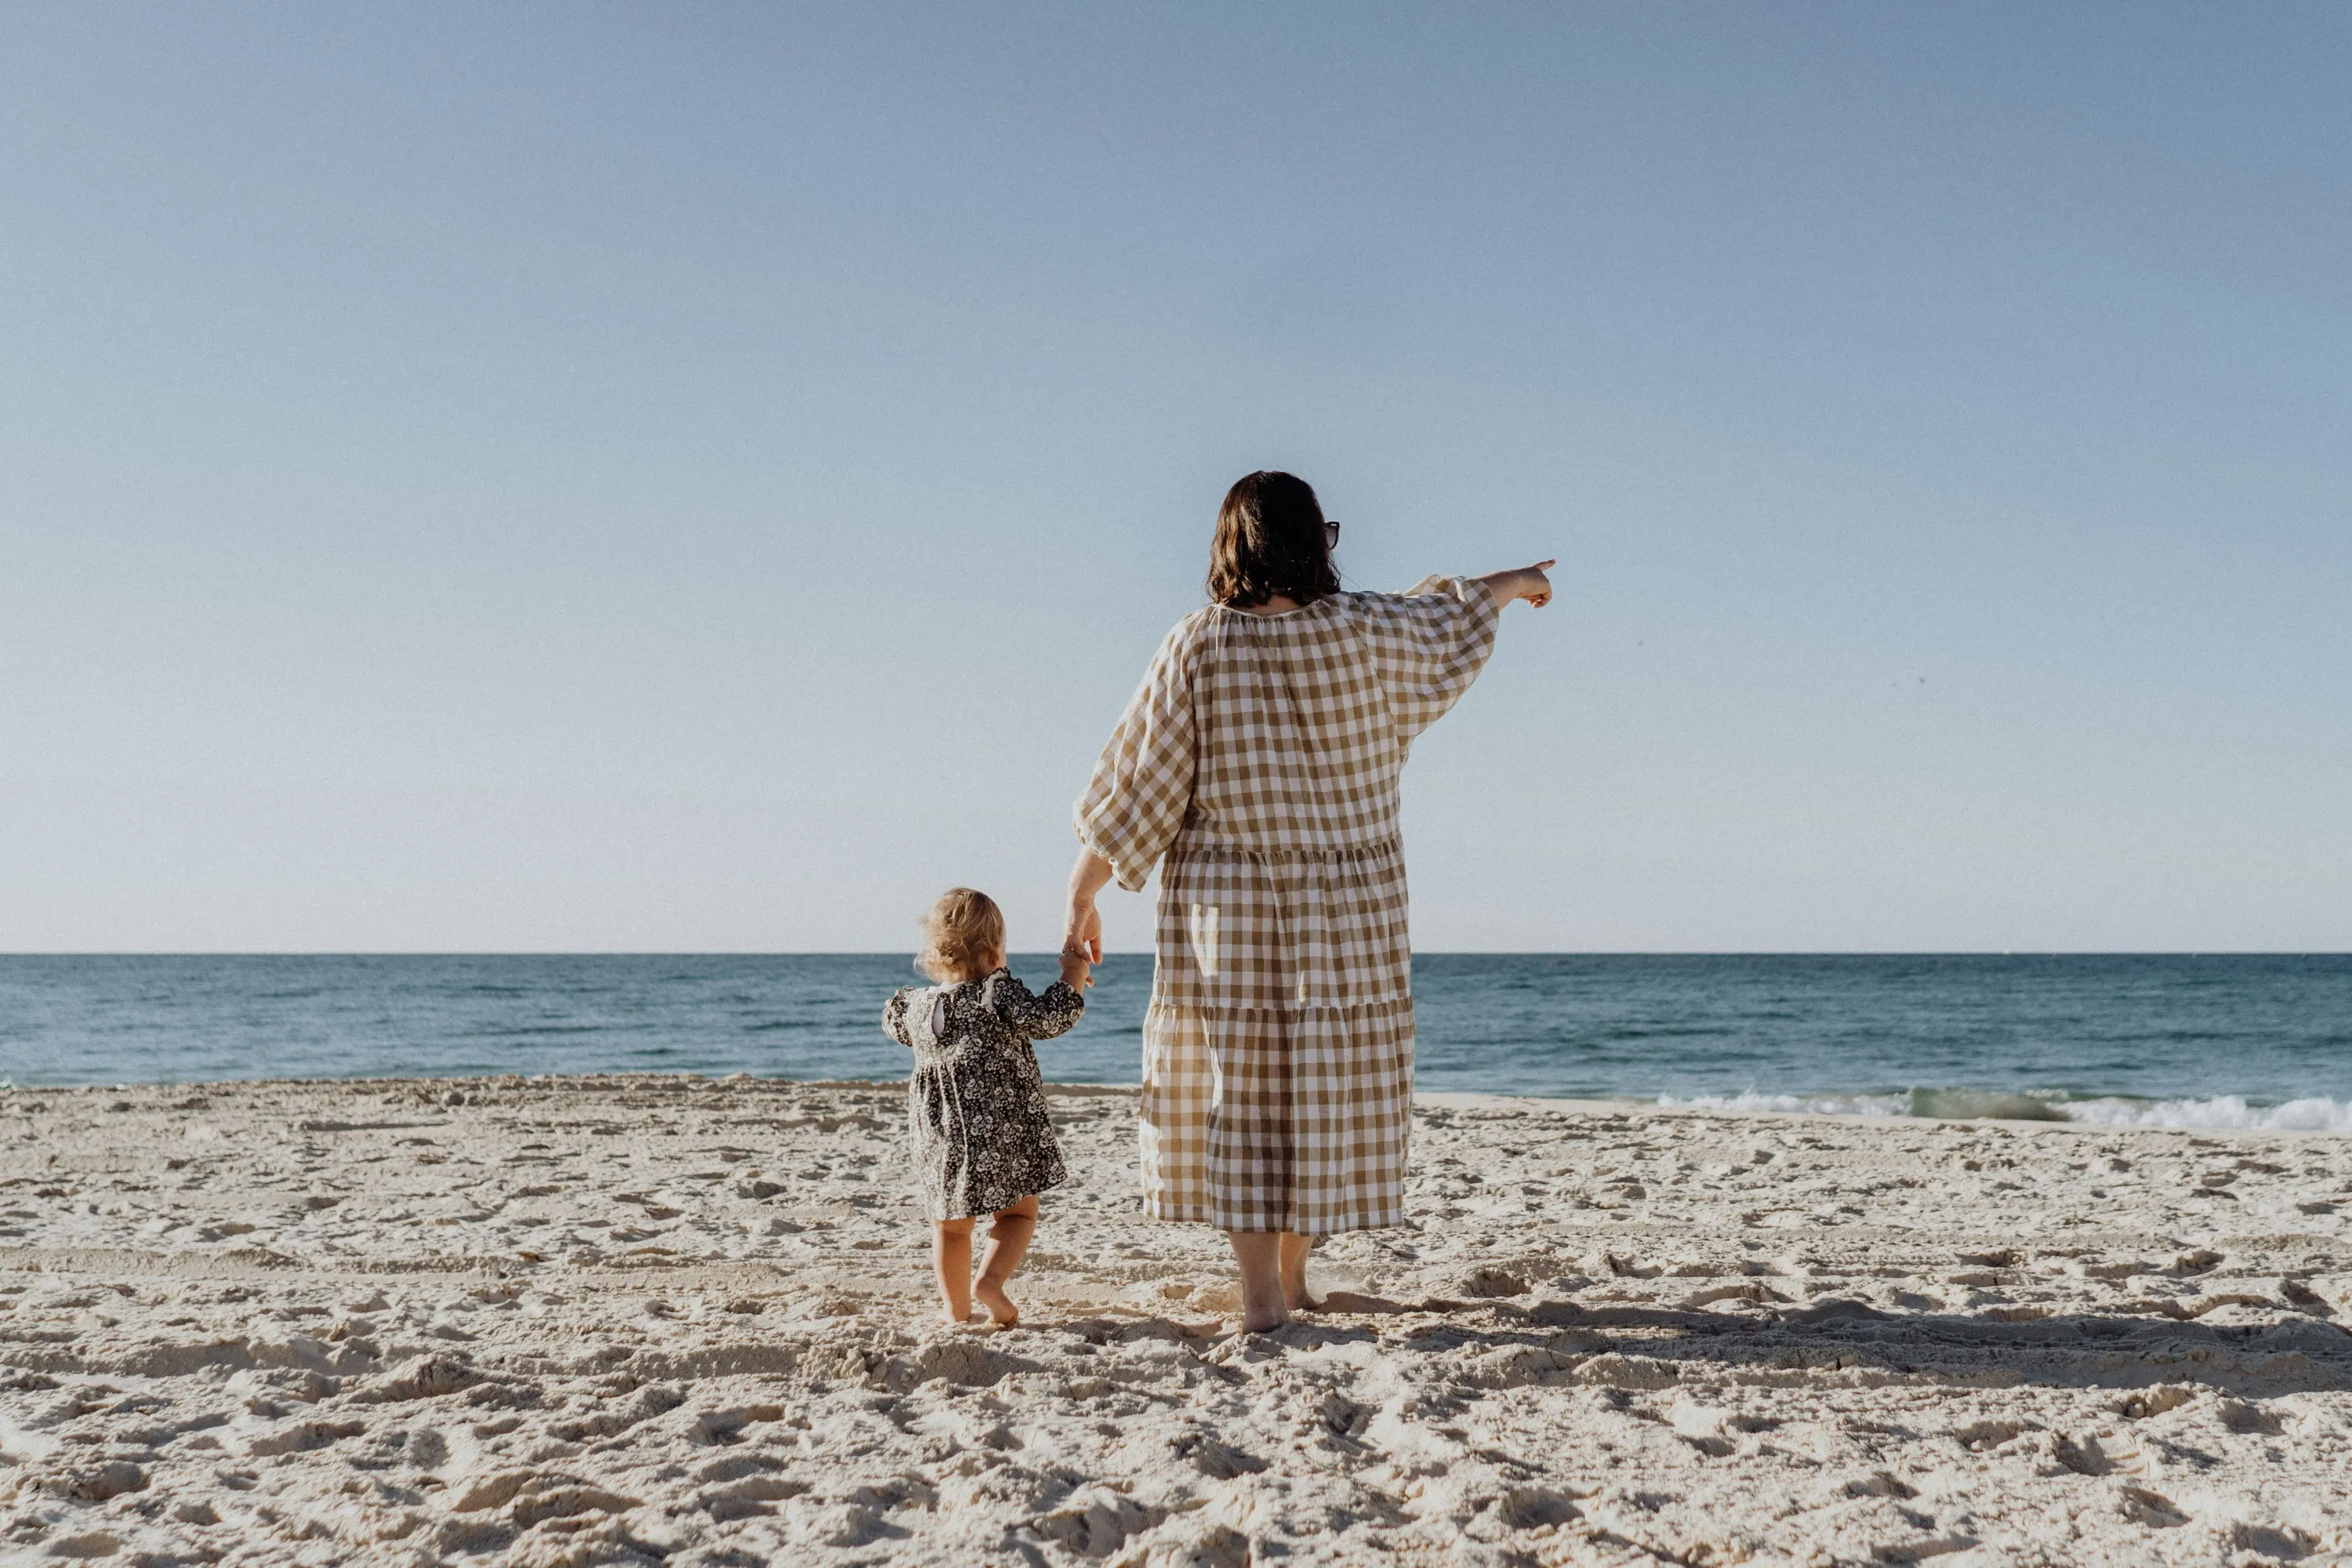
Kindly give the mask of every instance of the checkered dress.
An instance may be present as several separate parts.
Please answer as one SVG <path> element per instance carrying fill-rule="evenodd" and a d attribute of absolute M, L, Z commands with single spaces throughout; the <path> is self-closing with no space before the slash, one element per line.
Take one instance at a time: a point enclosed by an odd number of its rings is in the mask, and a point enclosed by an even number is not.
<path fill-rule="evenodd" d="M 1148 1214 L 1246 1232 L 1326 1234 L 1402 1223 L 1413 1051 L 1407 887 L 1398 832 L 1399 779 L 1412 740 L 1444 713 L 1472 683 L 1493 647 L 1498 607 L 1483 584 L 1457 578 L 1427 581 L 1409 595 L 1340 593 L 1273 617 L 1212 606 L 1185 617 L 1167 637 L 1110 739 L 1075 814 L 1081 842 L 1110 862 L 1122 887 L 1139 890 L 1162 857 L 1154 986 L 1145 1022 L 1140 1153 Z"/>

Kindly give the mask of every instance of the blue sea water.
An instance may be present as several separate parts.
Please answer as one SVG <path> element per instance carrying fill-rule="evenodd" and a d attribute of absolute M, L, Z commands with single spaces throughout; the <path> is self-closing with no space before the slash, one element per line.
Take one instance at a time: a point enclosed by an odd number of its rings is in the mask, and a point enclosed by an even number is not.
<path fill-rule="evenodd" d="M 1421 1088 L 1880 1114 L 2004 1115 L 2148 1124 L 2352 1129 L 2352 955 L 1423 955 L 1415 960 Z M 878 1031 L 878 1009 L 891 990 L 915 980 L 903 955 L 0 956 L 0 1081 L 28 1085 L 245 1079 L 671 1071 L 826 1079 L 900 1077 L 908 1058 Z M 1098 972 L 1087 1018 L 1072 1035 L 1039 1047 L 1047 1077 L 1069 1082 L 1135 1082 L 1150 959 L 1116 954 Z M 1054 976 L 1051 958 L 1016 959 L 1015 969 L 1040 986 Z"/>

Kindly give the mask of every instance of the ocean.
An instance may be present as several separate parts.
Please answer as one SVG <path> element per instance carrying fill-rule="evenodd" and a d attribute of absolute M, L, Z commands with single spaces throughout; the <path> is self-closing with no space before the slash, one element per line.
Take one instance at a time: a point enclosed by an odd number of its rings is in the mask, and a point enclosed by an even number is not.
<path fill-rule="evenodd" d="M 2352 1131 L 2352 955 L 1558 955 L 1433 953 L 1415 959 L 1421 1088 L 1876 1115 L 2011 1116 L 2127 1124 Z M 905 955 L 0 956 L 0 1082 L 22 1086 L 255 1079 L 664 1071 L 831 1079 L 902 1077 L 907 1055 L 878 1031 L 878 1009 L 894 987 L 916 982 Z M 1100 968 L 1084 1023 L 1038 1051 L 1048 1079 L 1076 1082 L 1136 1082 L 1150 958 L 1120 953 Z M 1049 956 L 1022 956 L 1014 969 L 1040 987 L 1055 974 Z"/>

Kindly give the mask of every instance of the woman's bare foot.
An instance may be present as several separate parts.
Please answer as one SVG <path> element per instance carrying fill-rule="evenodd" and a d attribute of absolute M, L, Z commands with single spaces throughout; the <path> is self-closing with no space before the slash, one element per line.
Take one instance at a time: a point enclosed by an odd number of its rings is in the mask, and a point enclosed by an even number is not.
<path fill-rule="evenodd" d="M 937 1319 L 942 1323 L 949 1326 L 961 1326 L 971 1320 L 969 1310 L 959 1316 L 951 1306 L 942 1305 Z"/>
<path fill-rule="evenodd" d="M 1281 1235 L 1274 1232 L 1227 1232 L 1242 1277 L 1242 1331 L 1246 1333 L 1268 1332 L 1289 1321 L 1283 1280 Z"/>
<path fill-rule="evenodd" d="M 1286 1325 L 1291 1319 L 1284 1295 L 1276 1280 L 1244 1280 L 1242 1319 L 1242 1332 L 1248 1333 L 1268 1332 Z"/>
<path fill-rule="evenodd" d="M 1289 1311 L 1320 1311 L 1325 1304 L 1323 1299 L 1309 1294 L 1306 1276 L 1306 1264 L 1312 1245 L 1309 1238 L 1290 1233 L 1283 1233 L 1280 1243 L 1280 1276 L 1285 1303 Z"/>
<path fill-rule="evenodd" d="M 1018 1310 L 1000 1285 L 984 1279 L 974 1287 L 973 1294 L 976 1300 L 985 1308 L 992 1321 L 997 1328 L 1010 1328 L 1019 1321 Z"/>

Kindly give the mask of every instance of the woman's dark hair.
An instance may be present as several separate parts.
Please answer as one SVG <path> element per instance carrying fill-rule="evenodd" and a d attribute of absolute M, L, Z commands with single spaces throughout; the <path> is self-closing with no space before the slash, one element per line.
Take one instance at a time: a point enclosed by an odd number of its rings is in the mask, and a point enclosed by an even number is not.
<path fill-rule="evenodd" d="M 1219 513 L 1207 582 L 1208 595 L 1217 604 L 1238 608 L 1255 607 L 1280 595 L 1303 605 L 1339 590 L 1340 583 L 1331 564 L 1324 516 L 1313 488 L 1289 473 L 1260 470 L 1244 477 L 1230 489 Z"/>

